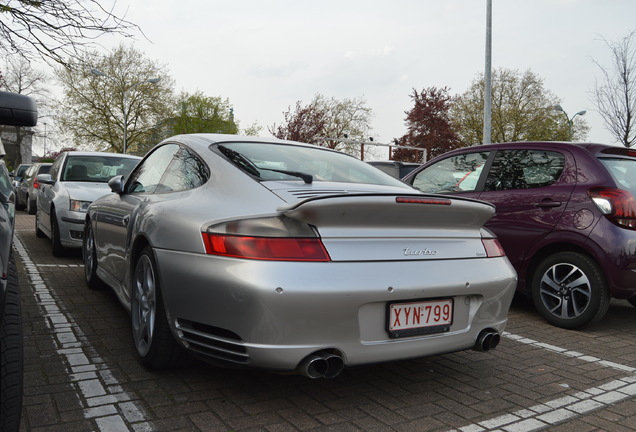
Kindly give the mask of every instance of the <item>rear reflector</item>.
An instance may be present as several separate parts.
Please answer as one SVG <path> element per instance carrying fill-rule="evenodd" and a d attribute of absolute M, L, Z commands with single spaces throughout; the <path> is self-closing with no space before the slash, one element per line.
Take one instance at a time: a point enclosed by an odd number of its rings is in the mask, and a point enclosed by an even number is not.
<path fill-rule="evenodd" d="M 494 257 L 498 257 L 505 256 L 505 252 L 498 240 L 493 238 L 485 239 L 482 238 L 482 242 L 484 246 L 486 253 L 487 257 L 491 258 Z"/>
<path fill-rule="evenodd" d="M 207 254 L 249 259 L 266 260 L 295 261 L 331 261 L 328 254 L 319 238 L 259 237 L 241 236 L 202 232 L 202 236 Z"/>
<path fill-rule="evenodd" d="M 451 199 L 425 197 L 421 198 L 411 197 L 396 197 L 396 203 L 400 203 L 423 204 L 446 205 L 451 205 Z"/>

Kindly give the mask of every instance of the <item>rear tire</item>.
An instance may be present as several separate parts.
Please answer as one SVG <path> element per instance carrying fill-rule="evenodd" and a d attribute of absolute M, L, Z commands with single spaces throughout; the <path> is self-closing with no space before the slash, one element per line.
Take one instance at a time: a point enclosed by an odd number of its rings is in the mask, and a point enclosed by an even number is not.
<path fill-rule="evenodd" d="M 26 205 L 26 209 L 27 213 L 32 215 L 36 213 L 36 209 L 37 203 L 34 199 L 33 201 L 29 196 L 27 196 Z"/>
<path fill-rule="evenodd" d="M 588 256 L 577 252 L 561 252 L 552 255 L 543 260 L 534 272 L 531 288 L 533 301 L 540 314 L 550 323 L 556 326 L 568 329 L 578 329 L 601 319 L 606 313 L 609 307 L 610 295 L 604 276 L 598 264 Z"/>
<path fill-rule="evenodd" d="M 189 356 L 177 343 L 171 333 L 163 301 L 157 264 L 151 248 L 147 245 L 138 258 L 133 275 L 132 297 L 131 304 L 131 316 L 134 346 L 139 360 L 142 365 L 150 369 L 166 369 L 183 365 L 187 360 Z"/>
<path fill-rule="evenodd" d="M 0 330 L 0 431 L 18 431 L 21 417 L 23 386 L 23 354 L 21 316 L 21 311 L 17 270 L 12 256 L 10 259 L 7 277 L 7 289 Z"/>

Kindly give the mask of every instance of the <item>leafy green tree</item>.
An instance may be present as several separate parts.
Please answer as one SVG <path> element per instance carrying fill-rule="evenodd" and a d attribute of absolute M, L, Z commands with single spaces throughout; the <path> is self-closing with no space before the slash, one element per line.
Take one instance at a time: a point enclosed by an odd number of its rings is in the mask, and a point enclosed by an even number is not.
<path fill-rule="evenodd" d="M 568 119 L 554 108 L 561 101 L 544 87 L 542 79 L 529 70 L 523 73 L 504 68 L 493 71 L 492 79 L 492 142 L 532 141 L 537 140 L 558 141 L 581 140 L 586 138 L 589 128 L 584 120 L 579 117 L 575 118 L 571 131 Z M 454 129 L 464 145 L 482 143 L 483 131 L 484 77 L 480 74 L 467 91 L 453 100 L 450 113 Z"/>
<path fill-rule="evenodd" d="M 165 135 L 161 130 L 168 127 L 167 122 L 172 116 L 173 98 L 172 88 L 174 84 L 165 67 L 145 57 L 143 53 L 130 46 L 120 45 L 108 54 L 90 53 L 69 67 L 61 67 L 56 70 L 56 75 L 64 91 L 64 97 L 58 104 L 58 125 L 72 135 L 75 147 L 118 152 L 124 152 L 124 129 L 125 133 L 127 152 L 142 154 L 151 146 L 155 137 Z"/>
<path fill-rule="evenodd" d="M 290 108 L 284 113 L 284 121 L 280 126 L 275 124 L 268 129 L 271 134 L 279 138 L 311 143 L 343 151 L 356 156 L 360 154 L 359 143 L 365 141 L 369 134 L 370 128 L 370 121 L 373 115 L 372 109 L 368 107 L 365 98 L 341 99 L 329 98 L 317 93 L 309 104 L 303 105 L 301 101 L 297 101 L 295 111 Z"/>
<path fill-rule="evenodd" d="M 238 126 L 234 119 L 233 110 L 228 98 L 224 100 L 219 97 L 210 97 L 206 96 L 201 92 L 197 92 L 192 94 L 184 92 L 177 98 L 176 103 L 177 108 L 175 115 L 172 120 L 172 129 L 174 134 L 197 133 L 213 133 L 238 134 Z"/>
<path fill-rule="evenodd" d="M 448 88 L 430 87 L 419 92 L 414 88 L 411 97 L 414 104 L 413 108 L 406 112 L 405 123 L 407 127 L 407 133 L 399 140 L 398 145 L 423 148 L 426 158 L 431 158 L 460 146 L 459 138 L 451 126 L 449 113 L 451 105 L 451 98 Z M 419 162 L 423 160 L 421 151 L 397 147 L 392 153 L 393 160 L 409 162 Z"/>

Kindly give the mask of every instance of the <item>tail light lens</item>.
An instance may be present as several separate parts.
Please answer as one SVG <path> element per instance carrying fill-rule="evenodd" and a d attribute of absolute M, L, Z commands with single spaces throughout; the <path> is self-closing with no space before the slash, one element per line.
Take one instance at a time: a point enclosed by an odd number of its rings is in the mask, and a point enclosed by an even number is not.
<path fill-rule="evenodd" d="M 33 188 L 36 189 L 40 188 L 39 187 L 39 182 L 36 180 L 34 180 L 33 184 Z"/>
<path fill-rule="evenodd" d="M 631 193 L 626 190 L 614 188 L 593 188 L 588 191 L 588 195 L 599 209 L 610 221 L 619 226 L 630 229 L 636 229 L 636 201 Z"/>
<path fill-rule="evenodd" d="M 202 236 L 205 248 L 207 254 L 249 259 L 289 261 L 330 261 L 330 258 L 322 242 L 315 231 L 309 226 L 288 218 L 280 217 L 232 221 L 209 226 L 202 232 Z"/>
<path fill-rule="evenodd" d="M 505 252 L 503 248 L 499 242 L 496 238 L 482 238 L 482 242 L 484 246 L 486 253 L 487 257 L 491 258 L 505 256 Z"/>

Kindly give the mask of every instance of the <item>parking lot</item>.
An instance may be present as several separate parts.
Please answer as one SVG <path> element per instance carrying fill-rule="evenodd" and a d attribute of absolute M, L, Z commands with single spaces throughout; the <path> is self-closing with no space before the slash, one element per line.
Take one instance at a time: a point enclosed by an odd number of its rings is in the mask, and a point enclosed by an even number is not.
<path fill-rule="evenodd" d="M 605 320 L 583 331 L 568 331 L 545 324 L 527 301 L 516 300 L 511 310 L 507 332 L 497 350 L 486 353 L 469 351 L 394 363 L 350 368 L 333 380 L 314 380 L 294 375 L 279 375 L 261 371 L 224 369 L 198 363 L 184 369 L 150 373 L 137 363 L 132 345 L 129 318 L 110 291 L 89 291 L 84 282 L 82 261 L 79 251 L 61 259 L 52 256 L 49 240 L 35 237 L 34 217 L 18 211 L 15 244 L 22 299 L 25 345 L 25 392 L 21 431 L 374 431 L 523 431 L 544 430 L 567 431 L 627 431 L 636 429 L 636 309 L 628 303 L 613 301 Z"/>

